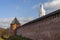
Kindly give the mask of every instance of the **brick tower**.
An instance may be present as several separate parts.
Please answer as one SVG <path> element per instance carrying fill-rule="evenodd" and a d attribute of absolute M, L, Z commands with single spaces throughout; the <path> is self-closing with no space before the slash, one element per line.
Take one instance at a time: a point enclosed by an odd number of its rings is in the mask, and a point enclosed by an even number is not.
<path fill-rule="evenodd" d="M 11 24 L 9 25 L 11 25 L 10 30 L 10 34 L 11 36 L 16 35 L 16 29 L 19 27 L 21 27 L 21 25 L 17 19 L 16 17 L 15 17 Z"/>

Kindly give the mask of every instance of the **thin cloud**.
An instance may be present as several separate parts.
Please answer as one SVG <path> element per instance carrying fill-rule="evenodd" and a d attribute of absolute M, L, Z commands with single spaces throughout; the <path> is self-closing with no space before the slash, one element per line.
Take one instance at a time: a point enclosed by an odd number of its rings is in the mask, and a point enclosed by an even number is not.
<path fill-rule="evenodd" d="M 20 7 L 18 6 L 16 6 L 16 10 L 19 10 Z"/>
<path fill-rule="evenodd" d="M 50 2 L 46 2 L 44 5 L 46 9 L 49 9 L 45 11 L 47 11 L 47 13 L 54 11 L 58 9 L 60 9 L 60 0 L 53 0 Z"/>
<path fill-rule="evenodd" d="M 47 13 L 53 12 L 54 11 L 58 9 L 60 9 L 60 0 L 53 0 L 43 3 L 44 7 L 45 8 Z M 32 9 L 35 9 L 39 7 L 41 3 L 39 3 L 34 5 L 33 4 Z"/>
<path fill-rule="evenodd" d="M 24 4 L 27 0 L 23 0 Z"/>
<path fill-rule="evenodd" d="M 14 18 L 0 18 L 0 28 L 9 28 L 11 23 Z M 34 19 L 32 18 L 17 18 L 22 25 Z"/>
<path fill-rule="evenodd" d="M 40 5 L 41 3 L 37 4 L 36 4 L 32 6 L 32 8 L 33 10 L 39 7 L 40 7 Z"/>
<path fill-rule="evenodd" d="M 39 6 L 35 5 L 31 8 L 34 9 Z"/>

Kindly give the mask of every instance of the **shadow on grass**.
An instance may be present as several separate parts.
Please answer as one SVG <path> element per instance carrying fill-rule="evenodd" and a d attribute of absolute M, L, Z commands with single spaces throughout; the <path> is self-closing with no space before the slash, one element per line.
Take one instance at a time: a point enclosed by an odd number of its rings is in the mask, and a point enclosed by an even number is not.
<path fill-rule="evenodd" d="M 19 35 L 14 35 L 16 36 L 12 36 L 8 38 L 1 37 L 5 40 L 33 40 L 25 37 L 22 37 L 22 35 L 18 36 Z"/>

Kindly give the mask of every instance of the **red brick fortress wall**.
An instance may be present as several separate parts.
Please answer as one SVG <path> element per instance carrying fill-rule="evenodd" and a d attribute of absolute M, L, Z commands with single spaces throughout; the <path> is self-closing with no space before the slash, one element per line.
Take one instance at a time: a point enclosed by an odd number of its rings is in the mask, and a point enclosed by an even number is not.
<path fill-rule="evenodd" d="M 56 14 L 46 18 L 36 22 L 26 25 L 22 26 L 21 28 L 17 29 L 17 35 L 21 35 L 20 34 L 26 37 L 30 38 L 34 40 L 60 40 L 60 13 L 56 13 Z"/>

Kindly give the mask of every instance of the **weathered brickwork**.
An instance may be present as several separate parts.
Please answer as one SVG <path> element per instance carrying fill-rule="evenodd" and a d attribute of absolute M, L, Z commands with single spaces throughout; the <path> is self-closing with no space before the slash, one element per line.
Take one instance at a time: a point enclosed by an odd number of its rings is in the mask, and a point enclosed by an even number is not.
<path fill-rule="evenodd" d="M 56 14 L 48 17 L 36 22 L 28 24 L 29 25 L 25 25 L 18 29 L 17 30 L 17 35 L 22 35 L 22 36 L 30 38 L 34 40 L 60 40 L 60 13 L 57 12 Z"/>

